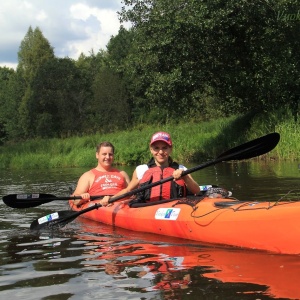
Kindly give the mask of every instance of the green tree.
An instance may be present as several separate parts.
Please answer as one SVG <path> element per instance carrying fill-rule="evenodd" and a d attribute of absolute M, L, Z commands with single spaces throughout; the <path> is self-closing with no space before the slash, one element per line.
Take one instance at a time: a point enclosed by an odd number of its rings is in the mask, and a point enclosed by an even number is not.
<path fill-rule="evenodd" d="M 131 50 L 134 34 L 132 30 L 127 30 L 121 26 L 116 36 L 112 36 L 107 45 L 107 51 L 106 62 L 109 67 L 115 72 L 122 76 L 124 76 L 126 66 L 125 62 Z"/>
<path fill-rule="evenodd" d="M 1 110 L 0 115 L 2 130 L 4 130 L 3 135 L 4 140 L 9 140 L 18 139 L 22 138 L 22 132 L 19 126 L 19 117 L 18 112 L 20 101 L 24 93 L 24 82 L 22 78 L 12 69 L 3 68 L 5 69 L 1 69 L 1 90 L 0 94 Z"/>
<path fill-rule="evenodd" d="M 136 105 L 133 104 L 133 98 L 131 95 L 135 95 L 132 89 L 134 86 L 134 82 L 131 81 L 132 78 L 128 76 L 127 68 L 128 58 L 132 50 L 132 44 L 134 37 L 134 32 L 131 30 L 127 30 L 121 26 L 116 36 L 112 36 L 107 45 L 107 54 L 105 57 L 105 63 L 108 68 L 114 73 L 115 73 L 122 82 L 122 86 L 126 91 L 126 96 L 128 108 L 128 113 L 127 120 L 132 120 L 132 113 L 135 109 Z"/>
<path fill-rule="evenodd" d="M 198 13 L 200 9 L 199 1 L 172 1 L 124 1 L 129 7 L 127 11 L 124 9 L 121 14 L 122 20 L 132 22 L 135 35 L 132 50 L 128 58 L 126 70 L 133 83 L 134 103 L 139 114 L 146 116 L 151 120 L 161 121 L 179 117 L 183 118 L 189 114 L 192 108 L 201 107 L 200 97 L 204 90 L 207 75 L 204 69 L 199 69 L 204 60 L 198 56 L 202 53 L 200 48 L 201 32 L 198 27 L 199 23 Z"/>
<path fill-rule="evenodd" d="M 25 88 L 24 94 L 21 100 L 18 111 L 19 115 L 19 124 L 23 131 L 24 137 L 34 137 L 34 129 L 33 125 L 35 116 L 39 112 L 36 110 L 38 107 L 34 101 L 33 95 L 39 92 L 34 90 L 32 86 L 38 72 L 43 66 L 47 62 L 54 59 L 54 54 L 53 49 L 47 39 L 43 35 L 41 31 L 38 27 L 34 30 L 30 27 L 29 27 L 28 31 L 21 43 L 18 55 L 18 62 L 17 73 L 24 80 Z"/>
<path fill-rule="evenodd" d="M 15 73 L 13 69 L 10 69 L 6 67 L 0 67 L 0 108 L 1 106 L 0 115 L 0 142 L 4 141 L 7 137 L 8 135 L 7 128 L 7 124 L 8 124 L 10 119 L 13 118 L 14 114 L 15 113 L 11 114 L 12 112 L 9 107 L 10 97 L 10 85 L 12 80 Z"/>
<path fill-rule="evenodd" d="M 200 117 L 208 111 L 208 107 L 215 107 L 224 114 L 230 114 L 255 110 L 266 111 L 285 105 L 294 107 L 295 112 L 299 98 L 299 29 L 299 23 L 278 19 L 278 12 L 286 13 L 291 12 L 297 13 L 298 9 L 296 1 L 286 0 L 277 1 L 273 0 L 248 1 L 198 0 L 125 0 L 121 15 L 121 21 L 131 21 L 135 35 L 126 70 L 132 78 L 135 100 L 140 106 L 144 102 L 145 108 L 155 112 L 161 118 L 175 118 L 195 115 Z M 216 115 L 215 110 L 210 116 Z"/>
<path fill-rule="evenodd" d="M 32 87 L 34 91 L 32 97 L 32 101 L 37 106 L 33 109 L 37 112 L 33 121 L 36 136 L 47 137 L 64 137 L 73 135 L 81 132 L 82 123 L 84 119 L 84 104 L 86 100 L 85 83 L 82 79 L 82 74 L 72 59 L 66 58 L 54 58 L 56 59 L 44 63 L 42 68 L 40 68 L 32 82 Z"/>
<path fill-rule="evenodd" d="M 82 116 L 81 121 L 81 131 L 88 134 L 93 133 L 95 129 L 94 127 L 98 120 L 95 120 L 94 93 L 94 84 L 96 76 L 105 65 L 105 61 L 106 51 L 100 50 L 96 55 L 92 50 L 89 56 L 81 54 L 76 62 L 76 67 L 80 70 L 81 76 L 81 85 L 82 89 L 81 93 L 84 93 L 84 101 L 79 111 L 80 116 Z"/>
<path fill-rule="evenodd" d="M 117 129 L 124 128 L 128 127 L 129 123 L 129 117 L 130 115 L 127 94 L 125 87 L 120 77 L 108 68 L 103 68 L 96 76 L 93 88 L 94 92 L 94 96 L 92 110 L 94 113 L 93 119 L 94 121 L 93 129 L 96 131 L 100 131 L 104 130 L 113 131 Z"/>

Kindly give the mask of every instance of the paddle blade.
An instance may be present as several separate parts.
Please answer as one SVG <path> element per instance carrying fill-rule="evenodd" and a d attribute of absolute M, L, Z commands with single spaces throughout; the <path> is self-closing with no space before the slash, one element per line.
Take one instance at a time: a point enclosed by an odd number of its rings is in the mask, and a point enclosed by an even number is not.
<path fill-rule="evenodd" d="M 30 228 L 32 230 L 51 229 L 57 227 L 63 227 L 67 224 L 72 221 L 80 215 L 92 210 L 101 207 L 101 204 L 98 203 L 79 211 L 74 211 L 76 212 L 69 210 L 61 211 L 53 213 L 50 214 L 40 218 L 32 222 Z"/>
<path fill-rule="evenodd" d="M 50 229 L 58 227 L 64 227 L 65 225 L 73 220 L 79 215 L 78 212 L 74 212 L 69 210 L 64 210 L 66 211 L 61 211 L 52 213 L 35 220 L 31 223 L 30 229 L 33 230 Z"/>
<path fill-rule="evenodd" d="M 223 153 L 219 156 L 217 158 L 218 162 L 221 158 L 223 160 L 221 161 L 234 160 L 240 160 L 247 159 L 259 156 L 264 154 L 267 153 L 275 148 L 278 143 L 280 139 L 280 137 L 279 133 L 274 132 L 276 133 L 271 133 L 238 146 L 231 149 Z"/>
<path fill-rule="evenodd" d="M 39 206 L 39 205 L 50 202 L 56 199 L 57 198 L 53 195 L 49 194 L 12 194 L 8 195 L 2 197 L 3 201 L 7 206 L 14 208 L 27 208 Z"/>

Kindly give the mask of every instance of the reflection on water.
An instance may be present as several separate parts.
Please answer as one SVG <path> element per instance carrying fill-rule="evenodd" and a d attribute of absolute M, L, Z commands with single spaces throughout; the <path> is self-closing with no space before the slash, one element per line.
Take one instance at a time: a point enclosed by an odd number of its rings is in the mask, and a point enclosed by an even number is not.
<path fill-rule="evenodd" d="M 73 299 L 234 299 L 300 299 L 300 292 L 298 285 L 300 257 L 289 255 L 277 255 L 260 252 L 228 248 L 222 248 L 191 241 L 129 231 L 78 218 L 63 229 L 52 232 L 29 232 L 29 225 L 36 218 L 55 211 L 67 209 L 67 201 L 54 201 L 44 205 L 24 210 L 12 209 L 0 202 L 0 248 L 1 260 L 0 293 L 3 298 L 56 300 Z M 297 163 L 271 164 L 254 162 L 237 164 L 230 163 L 222 164 L 199 171 L 193 174 L 199 183 L 208 184 L 216 184 L 232 191 L 236 198 L 250 200 L 277 200 L 291 189 L 299 188 L 299 172 Z M 64 196 L 68 195 L 69 187 L 73 185 L 84 170 L 80 169 L 61 170 L 25 171 L 24 172 L 0 171 L 0 190 L 1 196 L 12 193 L 28 193 L 41 192 Z"/>
<path fill-rule="evenodd" d="M 161 242 L 157 236 L 148 234 L 135 233 L 131 235 L 125 230 L 120 229 L 112 230 L 110 226 L 99 225 L 91 221 L 80 219 L 69 227 L 59 232 L 34 234 L 26 232 L 20 234 L 16 232 L 2 243 L 1 249 L 2 259 L 0 283 L 1 295 L 25 299 L 99 299 L 99 295 L 108 299 L 153 299 L 159 296 L 163 299 L 194 299 L 236 299 L 249 299 L 249 292 L 251 295 L 250 299 L 300 299 L 298 284 L 300 258 L 296 256 L 275 255 L 260 252 L 221 248 L 189 242 L 182 243 L 180 239 L 162 238 Z"/>

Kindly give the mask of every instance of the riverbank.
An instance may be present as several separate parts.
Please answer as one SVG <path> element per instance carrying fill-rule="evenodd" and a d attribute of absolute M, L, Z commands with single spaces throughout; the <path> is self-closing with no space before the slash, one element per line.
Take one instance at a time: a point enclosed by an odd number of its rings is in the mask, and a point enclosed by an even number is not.
<path fill-rule="evenodd" d="M 261 116 L 245 115 L 198 123 L 194 122 L 182 122 L 178 124 L 156 125 L 150 126 L 141 125 L 136 128 L 119 132 L 102 134 L 98 133 L 94 135 L 61 139 L 38 139 L 15 143 L 10 143 L 0 147 L 0 169 L 48 168 L 79 167 L 93 167 L 95 163 L 95 147 L 99 142 L 107 140 L 112 142 L 116 147 L 115 163 L 119 165 L 135 165 L 149 160 L 150 156 L 148 149 L 151 135 L 157 131 L 166 131 L 171 133 L 174 145 L 172 158 L 183 163 L 192 162 L 198 163 L 216 157 L 223 152 L 248 141 L 272 132 L 278 132 L 281 136 L 281 140 L 275 149 L 259 159 L 292 160 L 298 160 L 300 151 L 299 130 L 299 123 L 292 118 L 279 118 L 275 114 L 262 118 Z"/>

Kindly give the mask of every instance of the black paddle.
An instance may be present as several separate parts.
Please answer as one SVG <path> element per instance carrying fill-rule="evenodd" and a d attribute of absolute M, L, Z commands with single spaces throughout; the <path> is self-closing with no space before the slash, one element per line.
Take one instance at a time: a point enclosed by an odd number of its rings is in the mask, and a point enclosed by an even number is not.
<path fill-rule="evenodd" d="M 182 176 L 189 174 L 193 172 L 207 167 L 218 163 L 223 161 L 248 159 L 254 157 L 264 154 L 270 151 L 275 148 L 278 143 L 280 139 L 280 135 L 277 133 L 272 133 L 267 135 L 253 140 L 231 149 L 219 155 L 216 159 L 194 167 L 183 172 Z M 30 227 L 31 230 L 38 230 L 42 229 L 46 227 L 51 228 L 58 226 L 62 227 L 68 223 L 72 221 L 80 215 L 92 210 L 100 208 L 102 204 L 95 204 L 80 211 L 75 212 L 70 210 L 56 212 L 43 217 L 33 221 Z M 172 176 L 150 184 L 149 184 L 116 197 L 112 197 L 109 201 L 110 204 L 116 201 L 130 196 L 142 191 L 146 190 L 174 179 Z"/>
<path fill-rule="evenodd" d="M 55 200 L 72 200 L 81 199 L 81 196 L 56 196 L 51 194 L 47 194 L 40 193 L 36 194 L 12 194 L 3 196 L 3 202 L 8 206 L 14 208 L 27 208 L 34 207 L 38 206 L 42 204 L 48 203 Z M 95 195 L 90 197 L 91 200 L 94 200 L 103 198 L 104 196 L 100 196 Z"/>
<path fill-rule="evenodd" d="M 11 194 L 3 196 L 3 202 L 8 206 L 14 208 L 19 208 L 19 209 L 35 207 L 56 200 L 70 200 L 81 199 L 81 196 L 57 196 L 50 194 L 38 193 L 36 194 Z M 202 185 L 204 186 L 200 186 L 200 191 L 205 191 L 210 187 L 218 187 L 214 185 Z M 101 196 L 94 195 L 89 198 L 92 200 L 100 199 L 104 197 L 103 195 Z"/>

